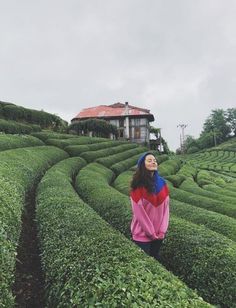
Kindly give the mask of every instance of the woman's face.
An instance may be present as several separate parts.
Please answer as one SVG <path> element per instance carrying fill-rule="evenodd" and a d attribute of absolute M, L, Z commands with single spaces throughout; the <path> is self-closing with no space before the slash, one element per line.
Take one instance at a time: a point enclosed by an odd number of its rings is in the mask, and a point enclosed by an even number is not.
<path fill-rule="evenodd" d="M 153 155 L 150 154 L 146 156 L 145 159 L 145 166 L 147 170 L 152 171 L 156 171 L 158 166 L 156 159 Z"/>

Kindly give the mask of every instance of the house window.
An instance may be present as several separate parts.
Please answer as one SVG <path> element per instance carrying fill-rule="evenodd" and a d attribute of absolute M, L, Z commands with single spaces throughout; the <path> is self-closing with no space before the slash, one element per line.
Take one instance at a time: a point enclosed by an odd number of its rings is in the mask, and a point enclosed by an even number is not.
<path fill-rule="evenodd" d="M 134 139 L 140 139 L 140 128 L 139 127 L 135 127 L 134 132 Z"/>
<path fill-rule="evenodd" d="M 134 125 L 136 126 L 140 126 L 140 119 L 139 118 L 135 118 L 134 121 Z"/>

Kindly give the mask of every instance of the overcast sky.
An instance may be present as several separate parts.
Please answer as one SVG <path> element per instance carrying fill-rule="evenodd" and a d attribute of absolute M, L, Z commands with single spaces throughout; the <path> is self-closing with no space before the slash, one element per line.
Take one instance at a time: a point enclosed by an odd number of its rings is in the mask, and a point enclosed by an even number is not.
<path fill-rule="evenodd" d="M 0 100 L 15 103 L 22 106 L 54 113 L 69 121 L 84 108 L 127 101 L 132 105 L 149 109 L 155 118 L 153 126 L 162 128 L 162 134 L 171 149 L 175 150 L 180 144 L 180 131 L 177 124 L 187 124 L 184 134 L 199 137 L 204 122 L 213 109 L 221 108 L 225 110 L 236 106 L 236 1 L 232 0 L 79 0 L 6 0 L 0 0 Z"/>

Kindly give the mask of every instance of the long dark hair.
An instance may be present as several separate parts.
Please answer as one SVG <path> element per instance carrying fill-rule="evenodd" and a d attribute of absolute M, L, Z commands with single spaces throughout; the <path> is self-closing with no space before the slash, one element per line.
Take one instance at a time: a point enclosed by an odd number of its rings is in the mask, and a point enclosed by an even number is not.
<path fill-rule="evenodd" d="M 144 162 L 143 162 L 139 168 L 138 167 L 136 171 L 134 174 L 130 185 L 131 189 L 131 191 L 136 189 L 137 188 L 141 187 L 145 187 L 149 193 L 153 193 L 155 189 L 155 181 L 152 172 L 146 169 Z"/>

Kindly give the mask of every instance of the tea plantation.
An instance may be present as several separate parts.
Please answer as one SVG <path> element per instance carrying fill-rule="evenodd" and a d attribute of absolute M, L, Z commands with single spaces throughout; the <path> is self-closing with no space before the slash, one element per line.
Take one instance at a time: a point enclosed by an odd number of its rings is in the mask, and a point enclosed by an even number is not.
<path fill-rule="evenodd" d="M 45 307 L 228 307 L 236 307 L 236 140 L 206 151 L 188 155 L 176 156 L 159 155 L 154 152 L 159 164 L 159 173 L 167 180 L 170 191 L 171 203 L 171 210 L 169 230 L 161 251 L 161 264 L 148 256 L 132 243 L 130 235 L 131 207 L 129 197 L 129 184 L 135 169 L 138 157 L 148 149 L 142 146 L 124 141 L 114 141 L 102 138 L 83 137 L 49 132 L 34 132 L 29 135 L 0 134 L 0 307 L 29 306 L 33 302 L 29 297 L 41 297 L 41 305 Z M 24 242 L 25 224 L 35 224 L 36 235 L 33 241 L 37 241 L 39 266 L 42 273 L 41 278 L 35 277 L 30 273 L 22 274 L 21 263 L 26 262 L 30 247 L 31 233 L 27 234 L 28 241 Z M 37 286 L 33 287 L 36 279 L 41 280 L 42 290 L 37 292 Z M 33 291 L 27 298 L 23 293 Z M 23 259 L 21 252 L 24 248 Z M 21 281 L 23 276 L 26 282 Z"/>

